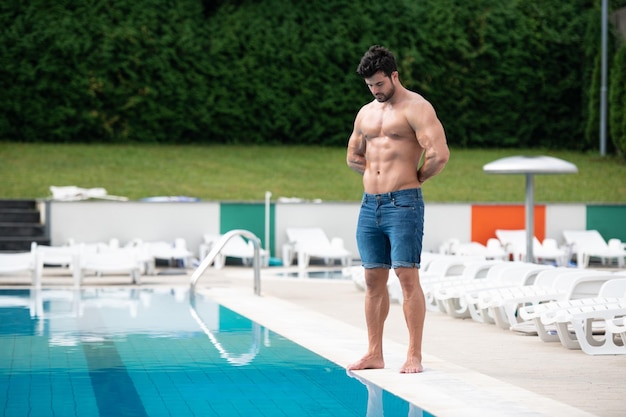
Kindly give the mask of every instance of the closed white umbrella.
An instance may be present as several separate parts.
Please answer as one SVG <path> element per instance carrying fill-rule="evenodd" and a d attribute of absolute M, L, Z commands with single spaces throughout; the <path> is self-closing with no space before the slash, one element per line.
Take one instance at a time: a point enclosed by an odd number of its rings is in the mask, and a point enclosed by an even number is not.
<path fill-rule="evenodd" d="M 547 156 L 513 156 L 500 159 L 489 163 L 483 166 L 483 171 L 492 174 L 524 174 L 526 177 L 526 203 L 525 207 L 526 239 L 527 246 L 526 255 L 526 262 L 533 262 L 534 215 L 534 175 L 539 174 L 570 174 L 579 172 L 576 165 L 561 159 Z"/>

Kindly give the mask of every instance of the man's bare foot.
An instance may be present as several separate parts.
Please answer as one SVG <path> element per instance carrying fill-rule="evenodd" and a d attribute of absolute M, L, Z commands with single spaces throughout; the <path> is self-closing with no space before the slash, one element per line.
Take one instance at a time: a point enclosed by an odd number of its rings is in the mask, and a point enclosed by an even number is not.
<path fill-rule="evenodd" d="M 416 358 L 409 358 L 406 362 L 401 369 L 400 373 L 419 373 L 423 372 L 423 366 L 422 366 L 420 361 Z"/>
<path fill-rule="evenodd" d="M 347 366 L 347 370 L 353 370 L 374 369 L 384 369 L 384 360 L 381 358 L 372 356 L 368 354 L 366 355 L 358 361 Z"/>

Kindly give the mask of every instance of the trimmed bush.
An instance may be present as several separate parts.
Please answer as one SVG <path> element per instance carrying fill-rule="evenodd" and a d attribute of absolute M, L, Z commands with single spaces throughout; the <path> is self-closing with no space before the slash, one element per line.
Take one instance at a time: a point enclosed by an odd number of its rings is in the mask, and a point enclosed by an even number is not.
<path fill-rule="evenodd" d="M 201 5 L 182 1 L 173 8 L 167 1 L 155 0 L 128 1 L 118 0 L 86 2 L 41 1 L 26 2 L 17 1 L 1 6 L 0 18 L 6 30 L 2 45 L 3 64 L 0 68 L 0 77 L 4 94 L 0 102 L 0 134 L 3 139 L 54 142 L 175 142 L 196 140 L 206 113 L 201 107 L 207 94 L 206 71 L 201 65 L 204 22 Z"/>
<path fill-rule="evenodd" d="M 608 117 L 611 137 L 614 145 L 618 153 L 623 156 L 626 155 L 626 44 L 622 44 L 615 55 L 611 72 L 608 102 L 609 112 Z"/>
<path fill-rule="evenodd" d="M 0 45 L 0 84 L 4 93 L 0 98 L 0 140 L 55 142 L 305 144 L 345 146 L 357 109 L 373 98 L 354 71 L 363 52 L 372 44 L 386 45 L 397 54 L 402 82 L 431 100 L 444 124 L 450 145 L 466 147 L 535 147 L 585 149 L 595 145 L 591 138 L 584 140 L 587 113 L 594 118 L 586 77 L 590 72 L 591 15 L 597 15 L 597 0 L 558 1 L 554 0 L 399 0 L 395 2 L 331 0 L 303 2 L 292 0 L 239 0 L 171 2 L 164 0 L 29 1 L 7 0 L 0 5 L 0 23 L 5 28 Z"/>

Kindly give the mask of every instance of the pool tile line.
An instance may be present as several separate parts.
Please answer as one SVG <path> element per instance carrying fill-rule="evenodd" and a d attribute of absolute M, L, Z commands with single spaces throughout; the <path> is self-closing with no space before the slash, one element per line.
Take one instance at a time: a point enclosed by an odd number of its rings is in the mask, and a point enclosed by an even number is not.
<path fill-rule="evenodd" d="M 498 416 L 530 416 L 534 417 L 564 415 L 575 417 L 590 417 L 592 414 L 479 373 L 442 360 L 424 352 L 425 373 L 412 375 L 400 374 L 399 370 L 405 359 L 405 346 L 385 338 L 386 369 L 358 371 L 359 376 L 439 417 Z M 284 336 L 343 367 L 350 363 L 365 347 L 366 331 L 319 313 L 307 310 L 284 300 L 266 296 L 256 297 L 246 291 L 234 288 L 199 288 L 200 292 L 227 307 Z"/>
<path fill-rule="evenodd" d="M 103 341 L 81 343 L 100 416 L 105 417 L 131 416 L 136 417 L 148 417 L 147 412 L 132 380 L 128 373 L 125 365 L 120 356 L 114 341 L 110 340 L 101 340 Z M 106 327 L 98 311 L 94 309 L 86 309 L 83 315 L 78 318 L 78 326 L 88 332 L 96 322 L 100 328 Z M 122 399 L 124 401 L 111 401 L 111 398 Z"/>

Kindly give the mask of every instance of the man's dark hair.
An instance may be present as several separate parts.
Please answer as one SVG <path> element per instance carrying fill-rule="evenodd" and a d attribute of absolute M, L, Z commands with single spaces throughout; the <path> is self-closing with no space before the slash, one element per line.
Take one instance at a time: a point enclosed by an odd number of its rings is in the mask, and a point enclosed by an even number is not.
<path fill-rule="evenodd" d="M 393 53 L 386 48 L 378 45 L 372 45 L 362 58 L 356 70 L 359 75 L 364 78 L 370 78 L 380 71 L 382 71 L 387 77 L 391 77 L 392 72 L 397 71 L 397 64 Z"/>

